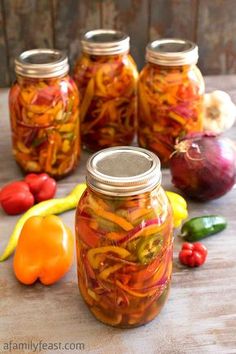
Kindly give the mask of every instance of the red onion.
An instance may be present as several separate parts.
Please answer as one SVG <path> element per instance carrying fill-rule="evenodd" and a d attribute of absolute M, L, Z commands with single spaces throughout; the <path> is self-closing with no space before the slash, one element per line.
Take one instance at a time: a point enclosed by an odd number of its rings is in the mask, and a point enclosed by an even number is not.
<path fill-rule="evenodd" d="M 201 135 L 197 134 L 185 138 L 175 146 L 175 151 L 171 157 L 170 162 L 170 166 L 172 177 L 172 181 L 175 186 L 184 192 L 188 196 L 203 201 L 211 200 L 222 196 L 228 192 L 234 185 L 236 178 L 236 154 L 234 145 L 232 141 L 226 138 L 213 136 L 208 134 Z"/>
<path fill-rule="evenodd" d="M 151 225 L 156 225 L 154 224 L 160 225 L 160 221 L 161 222 L 159 218 L 157 218 L 153 219 L 144 221 L 140 224 L 135 227 L 130 231 L 121 239 L 120 238 L 117 242 L 117 244 L 121 244 L 135 238 L 139 235 L 139 232 L 143 230 L 147 227 Z"/>

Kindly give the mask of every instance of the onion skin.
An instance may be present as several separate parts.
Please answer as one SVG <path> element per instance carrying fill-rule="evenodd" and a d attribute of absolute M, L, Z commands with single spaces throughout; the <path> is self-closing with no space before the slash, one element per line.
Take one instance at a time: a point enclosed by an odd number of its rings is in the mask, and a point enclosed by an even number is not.
<path fill-rule="evenodd" d="M 230 191 L 236 180 L 236 152 L 235 147 L 232 141 L 226 138 L 207 135 L 201 135 L 197 134 L 196 136 L 191 136 L 184 139 L 178 144 L 175 146 L 175 150 L 170 159 L 170 168 L 172 176 L 172 182 L 176 187 L 184 192 L 186 196 L 201 201 L 206 201 L 218 198 Z"/>

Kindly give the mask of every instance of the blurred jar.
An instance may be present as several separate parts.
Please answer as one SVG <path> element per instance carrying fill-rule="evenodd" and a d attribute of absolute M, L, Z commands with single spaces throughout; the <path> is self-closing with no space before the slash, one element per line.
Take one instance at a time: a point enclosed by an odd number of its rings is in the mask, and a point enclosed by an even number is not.
<path fill-rule="evenodd" d="M 139 110 L 138 119 L 138 139 L 139 145 L 156 153 L 160 159 L 163 165 L 168 165 L 169 157 L 173 151 L 174 146 L 177 138 L 181 138 L 189 133 L 198 132 L 202 131 L 203 127 L 203 98 L 205 87 L 203 78 L 199 70 L 196 65 L 198 58 L 198 48 L 193 42 L 176 39 L 163 39 L 148 43 L 146 50 L 146 57 L 147 63 L 140 74 L 138 89 L 138 105 Z"/>
<path fill-rule="evenodd" d="M 34 49 L 22 53 L 15 61 L 15 69 L 17 80 L 10 90 L 9 102 L 13 148 L 13 153 L 16 160 L 24 172 L 45 172 L 56 178 L 60 178 L 68 174 L 75 169 L 79 159 L 80 151 L 79 108 L 79 99 L 77 87 L 68 73 L 69 70 L 68 59 L 63 53 L 57 50 L 45 49 Z"/>
<path fill-rule="evenodd" d="M 161 179 L 160 162 L 156 155 L 149 151 L 140 148 L 122 147 L 116 147 L 103 150 L 93 155 L 87 163 L 87 189 L 80 200 L 77 208 L 76 219 L 77 263 L 79 288 L 82 296 L 94 316 L 102 322 L 115 327 L 135 327 L 149 322 L 160 312 L 167 298 L 171 280 L 173 247 L 172 224 L 172 215 L 167 197 L 160 184 Z"/>
<path fill-rule="evenodd" d="M 137 110 L 137 95 L 136 90 L 138 73 L 135 63 L 129 53 L 129 37 L 125 34 L 121 32 L 112 30 L 99 30 L 88 31 L 84 36 L 81 42 L 82 50 L 82 55 L 76 63 L 74 73 L 74 78 L 79 90 L 81 97 L 81 134 L 83 146 L 89 150 L 94 151 L 107 147 L 122 145 L 129 145 L 132 141 L 135 133 Z"/>

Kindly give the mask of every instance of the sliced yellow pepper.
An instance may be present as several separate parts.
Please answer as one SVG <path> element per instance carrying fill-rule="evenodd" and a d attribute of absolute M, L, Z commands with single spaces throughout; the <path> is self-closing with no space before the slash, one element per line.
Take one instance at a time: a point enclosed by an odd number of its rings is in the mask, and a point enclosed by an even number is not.
<path fill-rule="evenodd" d="M 115 272 L 122 267 L 123 267 L 123 264 L 116 264 L 113 266 L 108 267 L 102 271 L 99 275 L 101 279 L 106 280 L 109 276 L 111 274 Z"/>
<path fill-rule="evenodd" d="M 89 250 L 87 254 L 87 255 L 89 262 L 94 269 L 98 269 L 101 259 L 100 255 L 101 256 L 105 253 L 111 252 L 116 254 L 121 257 L 124 258 L 128 257 L 130 254 L 130 252 L 125 249 L 121 247 L 115 246 L 103 246 L 105 247 L 94 248 Z"/>
<path fill-rule="evenodd" d="M 129 231 L 133 229 L 133 225 L 124 218 L 121 217 L 116 214 L 106 211 L 100 208 L 95 210 L 96 215 L 108 220 L 115 223 L 125 230 L 125 231 Z"/>

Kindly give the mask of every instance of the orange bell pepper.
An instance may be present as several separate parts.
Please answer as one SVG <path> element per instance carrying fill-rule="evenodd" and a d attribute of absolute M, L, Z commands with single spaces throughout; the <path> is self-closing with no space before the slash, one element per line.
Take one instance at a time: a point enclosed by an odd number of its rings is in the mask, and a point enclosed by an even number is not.
<path fill-rule="evenodd" d="M 29 285 L 34 283 L 38 278 L 44 285 L 49 285 L 54 283 L 60 279 L 70 268 L 72 264 L 73 258 L 74 240 L 71 231 L 63 223 L 60 218 L 54 215 L 44 216 L 46 217 L 37 216 L 33 216 L 26 221 L 22 229 L 14 257 L 13 267 L 17 279 L 24 284 Z"/>

